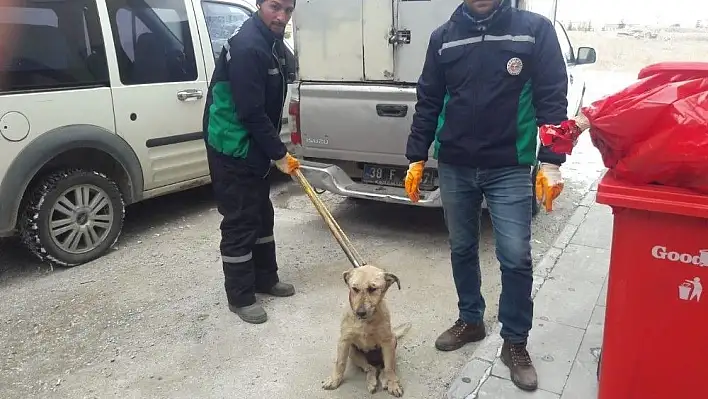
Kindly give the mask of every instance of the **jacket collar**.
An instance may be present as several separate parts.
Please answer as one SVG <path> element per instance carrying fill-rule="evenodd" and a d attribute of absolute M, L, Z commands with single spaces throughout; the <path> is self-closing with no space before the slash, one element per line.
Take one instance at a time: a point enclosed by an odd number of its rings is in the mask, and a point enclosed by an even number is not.
<path fill-rule="evenodd" d="M 263 36 L 267 40 L 269 44 L 273 44 L 276 41 L 283 39 L 282 35 L 277 35 L 270 30 L 265 24 L 257 12 L 252 15 L 254 23 Z"/>
<path fill-rule="evenodd" d="M 510 0 L 503 0 L 491 14 L 484 16 L 479 16 L 472 13 L 464 2 L 454 11 L 450 19 L 451 21 L 459 24 L 465 28 L 475 31 L 486 31 L 506 15 L 511 7 L 510 4 Z"/>

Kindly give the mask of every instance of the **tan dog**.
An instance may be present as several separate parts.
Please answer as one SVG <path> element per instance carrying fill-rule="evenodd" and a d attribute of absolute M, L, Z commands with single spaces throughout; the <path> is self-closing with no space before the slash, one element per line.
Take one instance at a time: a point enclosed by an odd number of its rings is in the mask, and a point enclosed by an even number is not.
<path fill-rule="evenodd" d="M 343 278 L 349 289 L 349 306 L 341 321 L 341 327 L 337 350 L 337 358 L 332 375 L 323 385 L 323 389 L 336 389 L 341 384 L 347 364 L 347 358 L 351 359 L 353 364 L 366 372 L 367 388 L 371 394 L 377 391 L 378 373 L 382 369 L 381 379 L 382 387 L 395 397 L 402 397 L 403 390 L 396 372 L 396 348 L 398 339 L 405 334 L 410 327 L 408 322 L 393 330 L 391 326 L 390 314 L 384 299 L 387 290 L 395 282 L 400 290 L 400 282 L 397 276 L 370 265 L 349 269 L 343 273 Z"/>

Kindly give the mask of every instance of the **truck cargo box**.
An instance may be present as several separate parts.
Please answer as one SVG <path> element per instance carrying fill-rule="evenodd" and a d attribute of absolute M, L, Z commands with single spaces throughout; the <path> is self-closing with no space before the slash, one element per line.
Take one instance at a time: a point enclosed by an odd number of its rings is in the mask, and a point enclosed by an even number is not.
<path fill-rule="evenodd" d="M 309 0 L 299 2 L 293 17 L 294 37 L 299 66 L 299 80 L 306 81 L 362 82 L 397 82 L 414 84 L 418 80 L 424 61 L 429 38 L 432 31 L 449 19 L 454 10 L 461 4 L 463 0 Z M 555 7 L 555 0 L 522 0 L 519 6 L 552 17 L 552 11 Z M 512 0 L 512 6 L 516 6 L 518 1 Z"/>

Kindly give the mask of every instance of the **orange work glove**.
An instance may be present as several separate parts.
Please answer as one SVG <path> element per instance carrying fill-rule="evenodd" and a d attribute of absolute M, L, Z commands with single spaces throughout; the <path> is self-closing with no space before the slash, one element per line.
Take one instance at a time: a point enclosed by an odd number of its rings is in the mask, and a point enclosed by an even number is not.
<path fill-rule="evenodd" d="M 276 161 L 275 162 L 276 167 L 282 172 L 289 175 L 293 175 L 294 171 L 300 168 L 300 162 L 289 153 L 287 153 L 284 157 Z"/>
<path fill-rule="evenodd" d="M 416 162 L 410 163 L 406 176 L 405 181 L 405 190 L 408 196 L 413 203 L 418 202 L 420 198 L 420 194 L 419 187 L 423 177 L 423 173 L 425 162 L 423 161 L 418 161 Z"/>
<path fill-rule="evenodd" d="M 542 202 L 547 212 L 551 212 L 553 208 L 553 202 L 561 193 L 564 187 L 564 183 L 562 179 L 559 166 L 557 165 L 546 163 L 541 163 L 536 180 L 536 199 Z"/>

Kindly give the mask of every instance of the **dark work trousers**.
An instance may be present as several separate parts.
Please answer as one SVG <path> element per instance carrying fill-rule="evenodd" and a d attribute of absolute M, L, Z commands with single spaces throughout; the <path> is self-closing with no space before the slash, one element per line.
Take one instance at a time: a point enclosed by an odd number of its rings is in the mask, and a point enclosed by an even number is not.
<path fill-rule="evenodd" d="M 244 161 L 218 153 L 207 144 L 207 149 L 214 193 L 218 206 L 218 210 L 223 217 L 220 227 L 222 236 L 220 245 L 225 281 L 225 290 L 229 304 L 236 307 L 248 306 L 256 302 L 255 292 L 266 292 L 279 281 L 273 230 L 274 224 L 274 210 L 269 196 L 270 184 L 266 177 L 254 174 Z"/>

